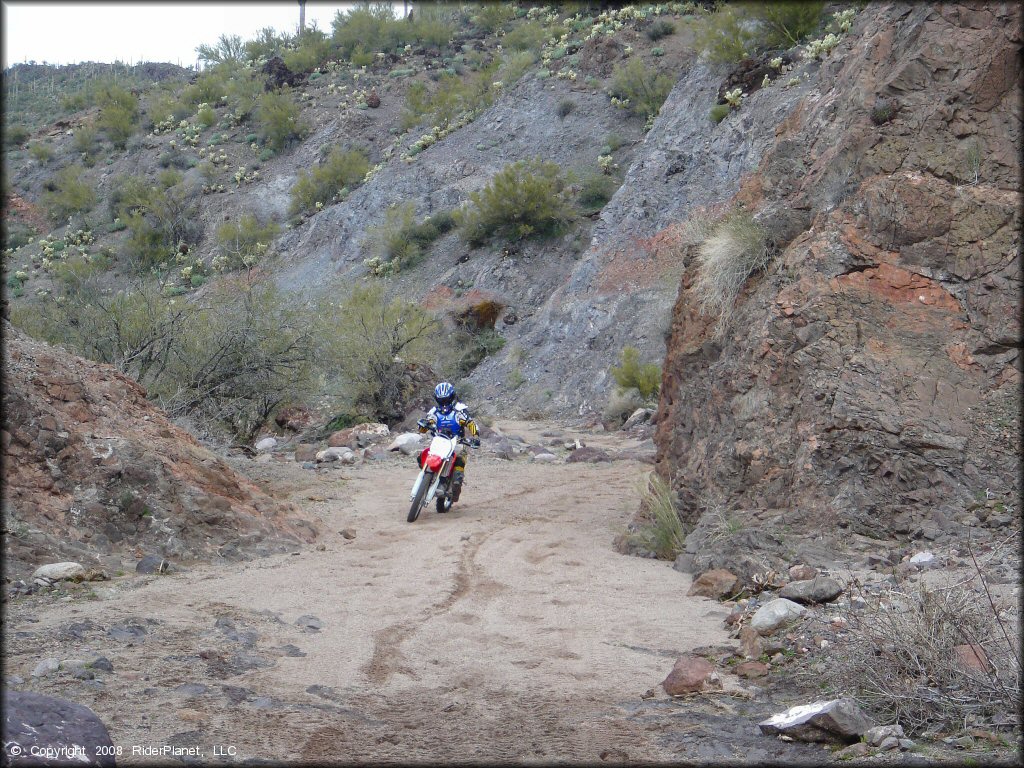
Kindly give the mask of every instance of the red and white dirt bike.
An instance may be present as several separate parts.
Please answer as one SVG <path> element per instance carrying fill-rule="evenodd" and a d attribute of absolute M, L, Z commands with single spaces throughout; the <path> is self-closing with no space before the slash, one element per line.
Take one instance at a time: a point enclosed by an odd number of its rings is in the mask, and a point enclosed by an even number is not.
<path fill-rule="evenodd" d="M 453 492 L 452 483 L 458 447 L 462 444 L 478 447 L 462 437 L 430 428 L 431 443 L 420 455 L 421 470 L 412 487 L 411 494 L 411 503 L 407 520 L 411 523 L 417 519 L 423 507 L 432 500 L 436 500 L 436 512 L 443 513 L 449 511 L 453 503 L 452 496 Z"/>

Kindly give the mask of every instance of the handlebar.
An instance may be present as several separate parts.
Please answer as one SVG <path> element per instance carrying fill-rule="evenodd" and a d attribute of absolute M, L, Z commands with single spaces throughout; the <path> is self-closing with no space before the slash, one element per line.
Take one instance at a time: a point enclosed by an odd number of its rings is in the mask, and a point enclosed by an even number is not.
<path fill-rule="evenodd" d="M 459 443 L 475 448 L 480 448 L 480 440 L 477 436 L 467 439 L 465 435 L 459 435 L 457 438 Z M 427 432 L 433 437 L 439 434 L 435 426 L 424 420 L 419 420 L 416 425 L 423 431 Z M 444 431 L 441 436 L 451 439 L 457 437 Z"/>

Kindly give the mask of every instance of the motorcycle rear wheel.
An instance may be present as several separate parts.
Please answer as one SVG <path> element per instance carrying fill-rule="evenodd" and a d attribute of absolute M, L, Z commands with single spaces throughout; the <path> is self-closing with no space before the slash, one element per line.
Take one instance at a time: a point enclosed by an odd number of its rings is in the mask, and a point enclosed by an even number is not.
<path fill-rule="evenodd" d="M 417 519 L 424 504 L 426 495 L 433 481 L 433 472 L 425 472 L 421 483 L 411 504 L 407 519 L 410 524 Z"/>

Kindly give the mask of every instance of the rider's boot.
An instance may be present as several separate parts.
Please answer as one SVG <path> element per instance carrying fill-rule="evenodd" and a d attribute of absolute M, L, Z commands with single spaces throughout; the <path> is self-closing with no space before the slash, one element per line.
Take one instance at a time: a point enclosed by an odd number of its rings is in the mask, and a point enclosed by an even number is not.
<path fill-rule="evenodd" d="M 452 502 L 457 502 L 460 496 L 464 477 L 464 468 L 456 466 L 453 473 L 452 484 Z"/>

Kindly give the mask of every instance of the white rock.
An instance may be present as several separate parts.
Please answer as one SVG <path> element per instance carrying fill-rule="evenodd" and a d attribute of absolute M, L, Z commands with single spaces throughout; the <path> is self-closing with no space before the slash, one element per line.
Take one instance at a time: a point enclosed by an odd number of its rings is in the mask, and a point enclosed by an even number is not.
<path fill-rule="evenodd" d="M 351 464 L 355 463 L 355 457 L 354 453 L 351 449 L 344 447 L 328 448 L 317 453 L 315 459 L 318 463 L 338 461 L 347 464 Z"/>
<path fill-rule="evenodd" d="M 401 451 L 403 454 L 410 455 L 418 449 L 420 445 L 421 437 L 418 433 L 402 433 L 396 437 L 388 447 L 387 451 Z"/>
<path fill-rule="evenodd" d="M 58 659 L 54 658 L 48 658 L 39 662 L 31 674 L 34 677 L 44 677 L 58 671 L 60 667 L 60 663 Z"/>
<path fill-rule="evenodd" d="M 80 564 L 75 562 L 63 562 L 59 563 L 54 563 L 41 566 L 32 574 L 32 579 L 41 579 L 53 582 L 84 577 L 86 572 L 84 567 Z"/>
<path fill-rule="evenodd" d="M 650 419 L 653 413 L 650 409 L 644 408 L 637 408 L 624 423 L 622 429 L 627 430 Z"/>
<path fill-rule="evenodd" d="M 254 447 L 256 451 L 261 452 L 269 451 L 277 446 L 278 442 L 274 437 L 266 437 L 257 442 Z"/>
<path fill-rule="evenodd" d="M 380 437 L 385 437 L 390 435 L 390 430 L 387 425 L 380 423 L 363 423 L 353 427 L 352 430 L 354 435 L 366 435 Z"/>
<path fill-rule="evenodd" d="M 762 635 L 767 635 L 779 628 L 799 618 L 806 610 L 803 606 L 784 598 L 778 598 L 769 602 L 758 609 L 751 619 L 750 626 Z"/>
<path fill-rule="evenodd" d="M 935 558 L 934 554 L 929 551 L 923 551 L 915 554 L 911 557 L 909 562 L 915 564 L 930 564 Z"/>
<path fill-rule="evenodd" d="M 533 456 L 532 459 L 533 462 L 545 463 L 549 463 L 556 462 L 558 457 L 553 454 L 549 453 L 540 453 Z"/>

